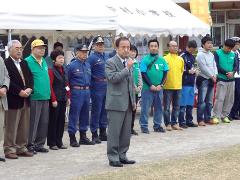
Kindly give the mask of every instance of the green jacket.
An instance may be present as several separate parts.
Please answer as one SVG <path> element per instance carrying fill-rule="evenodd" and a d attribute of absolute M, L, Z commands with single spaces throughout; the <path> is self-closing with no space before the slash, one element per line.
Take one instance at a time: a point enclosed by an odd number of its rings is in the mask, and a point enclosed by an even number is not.
<path fill-rule="evenodd" d="M 41 67 L 40 65 L 37 61 L 33 55 L 31 55 L 24 60 L 26 60 L 31 71 L 33 75 L 34 85 L 33 92 L 31 95 L 31 100 L 49 100 L 50 98 L 50 82 L 48 72 L 48 67 L 46 62 L 44 58 L 42 58 Z"/>
<path fill-rule="evenodd" d="M 233 81 L 234 79 L 234 77 L 230 78 L 227 77 L 227 73 L 229 72 L 233 72 L 235 73 L 237 69 L 237 62 L 235 53 L 233 52 L 226 53 L 223 49 L 218 49 L 214 54 L 217 67 L 218 71 L 217 79 L 221 81 Z"/>

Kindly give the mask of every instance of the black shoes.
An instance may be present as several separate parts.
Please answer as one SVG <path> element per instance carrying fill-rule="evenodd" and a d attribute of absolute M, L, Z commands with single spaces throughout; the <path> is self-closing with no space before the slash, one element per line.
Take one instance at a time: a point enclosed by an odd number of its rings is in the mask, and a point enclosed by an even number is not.
<path fill-rule="evenodd" d="M 101 141 L 107 141 L 107 137 L 106 128 L 100 128 L 100 132 L 99 137 Z"/>
<path fill-rule="evenodd" d="M 5 162 L 6 161 L 5 158 L 0 157 L 0 161 Z"/>
<path fill-rule="evenodd" d="M 56 146 L 50 146 L 49 148 L 52 150 L 58 150 L 60 149 Z"/>
<path fill-rule="evenodd" d="M 231 116 L 227 117 L 230 118 L 228 119 L 232 121 L 233 120 L 240 120 L 240 116 L 236 115 L 237 116 Z"/>
<path fill-rule="evenodd" d="M 80 139 L 79 144 L 86 145 L 94 145 L 95 143 L 94 142 L 89 140 L 86 135 L 86 132 L 82 131 L 80 133 Z"/>
<path fill-rule="evenodd" d="M 28 151 L 34 154 L 35 156 L 37 153 L 37 151 L 36 151 L 34 146 L 30 145 L 32 146 L 29 146 L 27 147 Z"/>
<path fill-rule="evenodd" d="M 60 149 L 67 149 L 69 147 L 62 145 L 57 147 Z"/>
<path fill-rule="evenodd" d="M 49 151 L 49 150 L 43 147 L 37 147 L 39 148 L 35 148 L 36 153 L 37 152 L 44 153 L 48 153 Z"/>
<path fill-rule="evenodd" d="M 142 127 L 141 132 L 145 134 L 150 134 L 149 130 L 147 129 L 143 129 Z"/>
<path fill-rule="evenodd" d="M 180 124 L 179 126 L 184 129 L 187 129 L 189 127 L 185 124 Z"/>
<path fill-rule="evenodd" d="M 76 139 L 75 135 L 73 134 L 69 134 L 70 142 L 70 146 L 73 147 L 79 147 L 80 146 Z"/>
<path fill-rule="evenodd" d="M 115 167 L 123 167 L 123 164 L 121 162 L 117 161 L 110 161 L 109 164 L 110 166 Z"/>
<path fill-rule="evenodd" d="M 187 126 L 190 127 L 198 127 L 198 124 L 191 122 L 190 123 L 186 123 Z"/>
<path fill-rule="evenodd" d="M 158 128 L 154 128 L 154 132 L 156 132 L 165 133 L 166 131 L 163 127 L 159 126 Z"/>
<path fill-rule="evenodd" d="M 123 164 L 135 164 L 137 162 L 135 160 L 131 160 L 125 159 L 121 160 L 120 158 L 120 162 Z"/>
<path fill-rule="evenodd" d="M 93 132 L 92 133 L 92 142 L 94 142 L 94 144 L 100 144 L 101 143 L 101 139 L 100 141 L 97 131 Z"/>
<path fill-rule="evenodd" d="M 136 135 L 137 137 L 138 133 L 133 129 L 132 128 L 131 133 L 132 135 Z"/>

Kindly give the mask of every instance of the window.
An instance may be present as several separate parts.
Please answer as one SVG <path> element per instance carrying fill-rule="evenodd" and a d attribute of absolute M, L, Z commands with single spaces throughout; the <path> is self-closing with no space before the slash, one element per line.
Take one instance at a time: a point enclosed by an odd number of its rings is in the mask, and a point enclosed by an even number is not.
<path fill-rule="evenodd" d="M 240 11 L 235 11 L 237 10 L 233 11 L 228 11 L 227 14 L 227 18 L 230 19 L 240 19 Z"/>
<path fill-rule="evenodd" d="M 224 38 L 224 26 L 214 26 L 216 27 L 212 27 L 212 32 L 213 42 L 214 46 L 219 46 L 223 44 Z"/>
<path fill-rule="evenodd" d="M 215 11 L 211 12 L 211 14 L 212 20 L 214 24 L 219 23 L 224 23 L 225 21 L 225 12 L 223 11 Z"/>

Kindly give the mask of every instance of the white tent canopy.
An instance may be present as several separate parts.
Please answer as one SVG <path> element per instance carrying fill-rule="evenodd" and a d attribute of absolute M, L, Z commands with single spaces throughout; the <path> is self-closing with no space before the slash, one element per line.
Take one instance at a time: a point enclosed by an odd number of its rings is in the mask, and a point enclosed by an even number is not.
<path fill-rule="evenodd" d="M 36 1 L 26 0 L 22 1 L 16 0 L 1 1 L 0 12 L 0 29 L 12 29 L 24 32 L 24 30 L 41 30 L 90 31 L 114 31 L 118 34 L 144 35 L 174 35 L 186 35 L 191 36 L 204 35 L 208 33 L 210 29 L 208 25 L 204 23 L 195 17 L 170 0 L 158 1 L 160 0 L 150 0 L 146 1 L 128 0 L 90 0 L 86 1 L 80 0 L 69 0 L 64 2 L 46 0 Z"/>

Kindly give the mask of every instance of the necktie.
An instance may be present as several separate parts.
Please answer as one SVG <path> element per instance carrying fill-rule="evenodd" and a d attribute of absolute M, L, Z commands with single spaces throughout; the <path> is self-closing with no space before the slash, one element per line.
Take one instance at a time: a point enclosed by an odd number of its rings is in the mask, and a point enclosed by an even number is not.
<path fill-rule="evenodd" d="M 125 69 L 126 66 L 126 61 L 124 59 L 123 63 Z"/>

